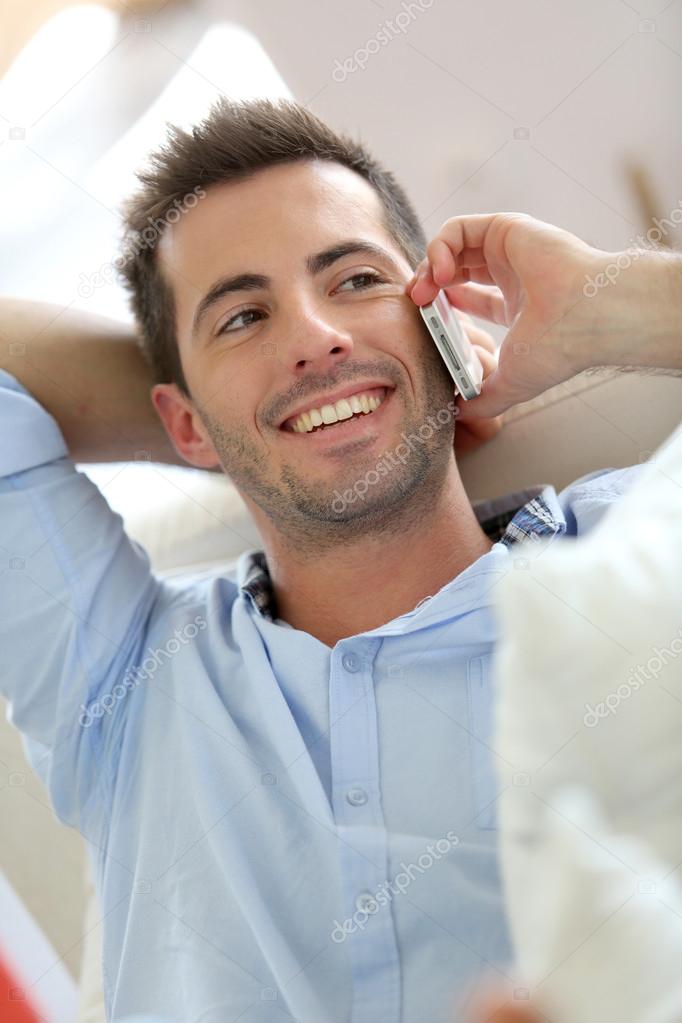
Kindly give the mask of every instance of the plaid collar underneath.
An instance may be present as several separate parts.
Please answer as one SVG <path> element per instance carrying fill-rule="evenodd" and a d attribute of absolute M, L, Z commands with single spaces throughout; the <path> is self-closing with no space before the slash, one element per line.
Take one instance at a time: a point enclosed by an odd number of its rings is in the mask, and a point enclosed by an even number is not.
<path fill-rule="evenodd" d="M 556 498 L 554 488 L 550 486 L 537 486 L 524 490 L 517 491 L 495 499 L 473 502 L 472 506 L 480 525 L 488 537 L 494 542 L 499 542 L 509 547 L 524 539 L 565 533 L 566 523 Z M 251 551 L 248 556 L 244 569 L 241 590 L 251 598 L 255 606 L 265 618 L 273 622 L 278 617 L 275 598 L 264 551 Z"/>

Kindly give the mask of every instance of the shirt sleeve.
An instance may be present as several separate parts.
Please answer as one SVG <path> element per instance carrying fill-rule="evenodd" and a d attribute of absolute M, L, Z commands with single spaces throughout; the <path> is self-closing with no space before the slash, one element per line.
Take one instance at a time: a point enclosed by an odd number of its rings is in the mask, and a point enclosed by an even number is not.
<path fill-rule="evenodd" d="M 125 535 L 121 517 L 112 511 L 95 485 L 73 465 L 57 423 L 13 376 L 0 370 L 0 619 L 0 690 L 9 702 L 8 719 L 22 732 L 29 761 L 45 783 L 58 819 L 85 832 L 91 808 L 105 805 L 117 770 L 116 753 L 130 708 L 130 698 L 114 699 L 129 668 L 139 662 L 149 621 L 161 585 L 152 574 L 145 551 Z"/>
<path fill-rule="evenodd" d="M 613 503 L 623 497 L 635 483 L 644 468 L 644 464 L 638 464 L 624 468 L 597 470 L 579 478 L 559 493 L 558 499 L 566 518 L 568 535 L 581 536 L 591 531 Z"/>

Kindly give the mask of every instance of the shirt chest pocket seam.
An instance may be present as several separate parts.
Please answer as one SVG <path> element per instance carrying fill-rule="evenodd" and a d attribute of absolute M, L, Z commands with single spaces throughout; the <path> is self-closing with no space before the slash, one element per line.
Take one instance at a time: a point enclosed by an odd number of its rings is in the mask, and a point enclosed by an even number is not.
<path fill-rule="evenodd" d="M 467 677 L 471 762 L 471 793 L 475 828 L 483 830 L 497 830 L 499 826 L 497 808 L 498 785 L 496 775 L 495 755 L 492 748 L 493 728 L 493 695 L 489 671 L 489 657 L 481 656 L 468 659 Z"/>

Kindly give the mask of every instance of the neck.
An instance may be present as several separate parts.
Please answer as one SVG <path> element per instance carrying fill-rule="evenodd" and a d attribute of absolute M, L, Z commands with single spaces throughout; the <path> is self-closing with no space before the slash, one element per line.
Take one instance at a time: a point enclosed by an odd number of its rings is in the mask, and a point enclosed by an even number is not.
<path fill-rule="evenodd" d="M 307 632 L 332 648 L 341 639 L 373 629 L 413 609 L 424 598 L 434 594 L 491 548 L 492 543 L 479 525 L 453 459 L 446 483 L 437 500 L 406 519 L 405 529 L 388 536 L 379 532 L 363 536 L 352 542 L 321 550 L 318 556 L 302 560 L 282 540 L 281 534 L 262 528 L 264 547 L 276 598 L 279 617 L 297 629 Z"/>

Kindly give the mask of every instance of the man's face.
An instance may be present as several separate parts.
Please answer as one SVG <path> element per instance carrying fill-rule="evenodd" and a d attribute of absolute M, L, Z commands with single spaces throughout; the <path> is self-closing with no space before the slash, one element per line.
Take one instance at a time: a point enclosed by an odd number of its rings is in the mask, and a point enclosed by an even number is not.
<path fill-rule="evenodd" d="M 291 163 L 268 169 L 243 182 L 211 187 L 202 201 L 165 232 L 158 250 L 164 273 L 174 290 L 179 351 L 191 398 L 193 429 L 205 439 L 201 465 L 220 463 L 245 498 L 261 510 L 275 528 L 293 536 L 346 538 L 388 522 L 414 495 L 442 485 L 453 452 L 453 385 L 404 287 L 413 270 L 384 226 L 380 200 L 366 181 L 341 165 L 319 161 Z M 299 414 L 317 408 L 326 422 L 330 404 L 337 415 L 350 411 L 335 400 L 357 394 L 380 400 L 377 408 L 307 432 L 302 426 L 318 421 L 316 412 L 300 421 Z M 155 401 L 176 444 L 184 432 L 156 394 Z M 416 433 L 423 424 L 422 438 L 407 449 L 401 434 Z M 154 390 L 178 397 L 179 391 L 171 384 Z M 383 457 L 389 469 L 376 471 Z"/>

